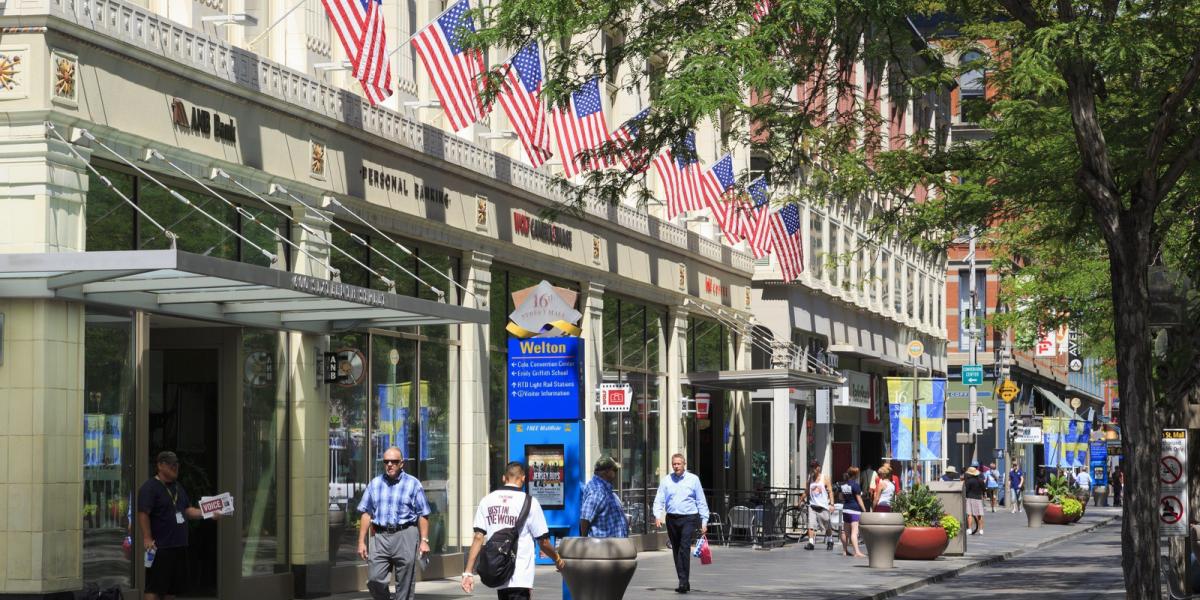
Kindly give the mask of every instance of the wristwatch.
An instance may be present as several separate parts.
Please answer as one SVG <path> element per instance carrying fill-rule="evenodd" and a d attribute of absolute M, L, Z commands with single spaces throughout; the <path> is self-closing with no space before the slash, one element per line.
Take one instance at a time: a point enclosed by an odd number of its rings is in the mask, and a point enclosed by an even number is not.
<path fill-rule="evenodd" d="M 462 576 L 465 577 L 473 577 L 473 574 L 470 572 L 463 572 Z"/>
<path fill-rule="evenodd" d="M 421 541 L 425 543 L 429 543 L 429 538 L 427 538 L 423 537 L 422 539 L 421 537 Z"/>

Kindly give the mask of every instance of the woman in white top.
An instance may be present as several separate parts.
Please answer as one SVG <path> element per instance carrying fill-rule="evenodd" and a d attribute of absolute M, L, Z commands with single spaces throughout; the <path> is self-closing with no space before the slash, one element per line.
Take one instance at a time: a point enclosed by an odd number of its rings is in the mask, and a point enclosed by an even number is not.
<path fill-rule="evenodd" d="M 873 491 L 874 512 L 891 512 L 891 503 L 896 491 L 894 482 L 892 480 L 892 470 L 890 465 L 884 465 L 878 471 L 878 479 L 875 487 Z"/>
<path fill-rule="evenodd" d="M 813 550 L 815 547 L 813 542 L 815 538 L 812 525 L 815 521 L 819 528 L 824 532 L 827 550 L 832 550 L 833 546 L 830 510 L 831 489 L 827 478 L 822 475 L 821 463 L 814 461 L 810 465 L 812 469 L 808 484 L 809 526 L 806 550 Z"/>

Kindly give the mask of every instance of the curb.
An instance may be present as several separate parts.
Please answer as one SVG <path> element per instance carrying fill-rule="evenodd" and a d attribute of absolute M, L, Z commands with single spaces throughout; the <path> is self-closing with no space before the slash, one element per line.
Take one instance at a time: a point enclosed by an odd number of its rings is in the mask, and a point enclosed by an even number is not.
<path fill-rule="evenodd" d="M 974 562 L 946 571 L 928 576 L 919 580 L 873 594 L 858 597 L 854 600 L 881 600 L 901 595 L 930 585 L 948 580 L 970 571 L 1000 563 L 1048 546 L 1060 543 L 1085 534 L 1106 526 L 1119 519 L 1119 516 L 1110 516 L 1063 536 L 1045 540 L 1035 545 L 1013 550 L 999 554 L 988 555 Z"/>

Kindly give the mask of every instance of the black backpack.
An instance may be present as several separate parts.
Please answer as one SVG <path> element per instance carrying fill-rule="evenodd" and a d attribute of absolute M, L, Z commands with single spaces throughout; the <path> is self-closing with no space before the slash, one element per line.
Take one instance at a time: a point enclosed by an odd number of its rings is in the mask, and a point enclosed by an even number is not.
<path fill-rule="evenodd" d="M 527 493 L 523 506 L 514 526 L 496 531 L 484 544 L 478 557 L 475 569 L 481 582 L 490 587 L 496 588 L 505 585 L 513 576 L 520 535 L 524 528 L 531 504 L 531 495 Z"/>

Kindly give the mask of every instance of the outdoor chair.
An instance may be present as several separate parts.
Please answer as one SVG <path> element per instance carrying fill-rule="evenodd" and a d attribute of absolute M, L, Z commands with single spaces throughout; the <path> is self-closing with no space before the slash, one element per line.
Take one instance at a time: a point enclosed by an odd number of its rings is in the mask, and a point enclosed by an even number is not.
<path fill-rule="evenodd" d="M 1195 600 L 1200 599 L 1200 593 L 1194 594 L 1189 594 L 1185 589 L 1181 589 L 1179 584 L 1172 572 L 1168 561 L 1166 557 L 1162 557 L 1160 560 L 1161 569 L 1163 576 L 1167 581 L 1171 600 Z"/>
<path fill-rule="evenodd" d="M 757 523 L 757 516 L 755 510 L 744 506 L 735 506 L 730 510 L 728 518 L 729 536 L 730 542 L 737 537 L 739 531 L 744 531 L 746 541 L 753 541 L 755 530 Z"/>
<path fill-rule="evenodd" d="M 715 539 L 717 544 L 721 544 L 723 540 L 728 545 L 727 533 L 719 513 L 715 512 L 711 512 L 709 517 L 708 526 L 709 534 Z"/>

